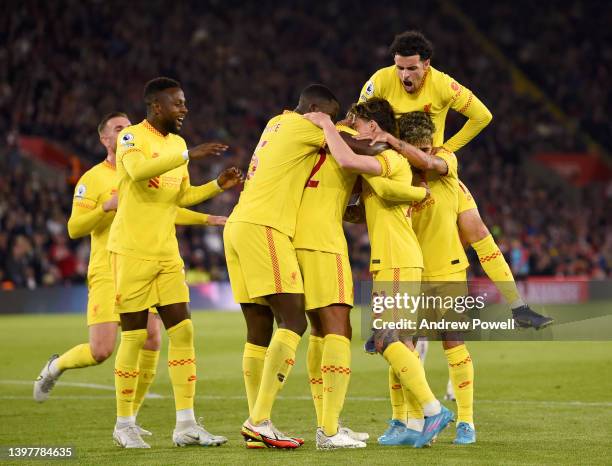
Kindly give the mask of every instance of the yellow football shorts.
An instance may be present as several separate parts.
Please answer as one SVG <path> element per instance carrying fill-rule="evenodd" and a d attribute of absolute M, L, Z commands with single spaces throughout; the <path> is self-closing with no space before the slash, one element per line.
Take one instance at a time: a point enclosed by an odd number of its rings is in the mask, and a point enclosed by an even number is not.
<path fill-rule="evenodd" d="M 94 274 L 88 277 L 88 293 L 87 316 L 87 325 L 90 326 L 96 324 L 111 322 L 119 322 L 119 316 L 114 312 L 115 304 L 115 291 L 114 282 L 112 274 L 108 271 L 107 273 Z"/>
<path fill-rule="evenodd" d="M 353 307 L 353 284 L 350 264 L 348 256 L 334 253 L 303 249 L 296 249 L 297 257 L 303 279 L 306 311 L 322 308 L 334 304 L 345 304 Z"/>
<path fill-rule="evenodd" d="M 458 214 L 459 214 L 465 211 L 473 209 L 477 209 L 477 206 L 473 196 L 471 194 L 467 187 L 459 180 L 458 201 Z"/>
<path fill-rule="evenodd" d="M 414 334 L 417 328 L 408 328 L 408 322 L 412 322 L 415 327 L 418 315 L 418 309 L 411 306 L 411 302 L 404 299 L 405 296 L 418 296 L 420 291 L 422 268 L 394 268 L 381 270 L 372 272 L 373 277 L 372 300 L 372 307 L 375 312 L 372 316 L 373 319 L 381 319 L 385 322 L 393 322 L 402 324 L 404 328 L 399 329 L 400 337 L 404 337 Z M 399 295 L 399 300 L 397 300 L 391 305 L 387 302 L 382 301 L 383 298 L 397 298 Z M 377 303 L 378 308 L 374 307 Z"/>
<path fill-rule="evenodd" d="M 161 306 L 178 303 L 189 303 L 189 291 L 185 281 L 184 264 L 180 256 L 167 260 L 145 260 L 114 253 L 111 253 L 111 263 L 115 281 L 115 313 L 139 312 L 155 306 Z"/>
<path fill-rule="evenodd" d="M 263 297 L 274 294 L 287 293 L 304 293 L 304 288 L 295 250 L 290 238 L 286 235 L 271 227 L 243 222 L 232 222 L 226 224 L 224 228 L 224 244 L 227 267 L 234 298 L 237 303 L 254 303 L 268 305 Z"/>
<path fill-rule="evenodd" d="M 457 304 L 461 303 L 464 297 L 468 296 L 467 273 L 467 269 L 450 274 L 434 276 L 422 276 L 422 294 L 428 298 L 428 305 L 421 308 L 419 312 L 419 319 L 426 319 L 431 322 L 444 320 L 461 322 L 470 320 L 466 312 L 456 312 L 452 310 L 457 308 Z M 419 335 L 435 338 L 442 332 L 435 330 L 426 330 Z M 460 299 L 451 307 L 451 299 L 455 300 Z"/>

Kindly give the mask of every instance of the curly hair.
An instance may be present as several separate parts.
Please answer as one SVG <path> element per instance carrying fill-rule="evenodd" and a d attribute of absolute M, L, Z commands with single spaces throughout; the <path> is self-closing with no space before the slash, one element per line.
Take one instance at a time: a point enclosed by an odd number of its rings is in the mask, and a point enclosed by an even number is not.
<path fill-rule="evenodd" d="M 424 112 L 410 112 L 402 115 L 397 121 L 398 129 L 400 139 L 414 145 L 418 145 L 424 143 L 431 143 L 435 132 L 435 126 L 429 114 Z"/>
<path fill-rule="evenodd" d="M 373 120 L 378 124 L 381 129 L 394 135 L 397 135 L 397 127 L 393 110 L 390 104 L 387 100 L 380 98 L 372 98 L 370 100 L 353 104 L 347 114 L 366 120 Z"/>
<path fill-rule="evenodd" d="M 394 40 L 389 49 L 389 51 L 392 57 L 398 55 L 406 57 L 415 55 L 419 55 L 421 60 L 425 60 L 430 59 L 433 55 L 433 45 L 420 31 L 407 31 L 395 36 Z"/>

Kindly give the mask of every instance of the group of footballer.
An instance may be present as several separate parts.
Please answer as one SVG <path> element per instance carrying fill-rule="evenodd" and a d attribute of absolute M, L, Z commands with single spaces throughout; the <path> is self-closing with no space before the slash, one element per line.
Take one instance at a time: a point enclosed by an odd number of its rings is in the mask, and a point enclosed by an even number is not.
<path fill-rule="evenodd" d="M 353 282 L 342 221 L 366 222 L 371 246 L 370 268 L 374 293 L 392 293 L 409 283 L 413 294 L 422 286 L 435 292 L 440 283 L 460 284 L 451 293 L 467 294 L 465 244 L 474 248 L 484 270 L 506 297 L 518 326 L 542 328 L 553 322 L 530 309 L 521 299 L 508 264 L 481 219 L 472 196 L 459 179 L 455 153 L 480 132 L 493 116 L 472 92 L 430 65 L 434 47 L 420 32 L 410 31 L 397 35 L 389 50 L 395 64 L 377 71 L 366 84 L 344 120 L 334 124 L 341 107 L 331 90 L 316 83 L 302 90 L 297 107 L 269 120 L 253 153 L 245 178 L 235 166 L 225 170 L 214 180 L 202 186 L 191 186 L 186 164 L 221 155 L 228 147 L 219 143 L 205 143 L 190 149 L 178 134 L 188 110 L 180 83 L 168 78 L 155 78 L 145 85 L 146 119 L 135 125 L 120 111 L 105 116 L 97 130 L 107 153 L 106 160 L 87 171 L 77 183 L 68 230 L 72 238 L 91 235 L 91 253 L 88 271 L 88 310 L 89 341 L 48 359 L 34 385 L 34 399 L 45 401 L 64 370 L 98 365 L 113 354 L 119 323 L 122 332 L 114 364 L 117 410 L 113 440 L 123 448 L 150 448 L 142 437 L 152 435 L 135 421 L 138 411 L 154 378 L 159 359 L 161 323 L 168 331 L 168 368 L 176 405 L 175 445 L 222 445 L 228 439 L 205 430 L 194 414 L 196 371 L 193 326 L 188 308 L 189 296 L 174 225 L 222 225 L 226 260 L 234 299 L 241 306 L 248 330 L 242 362 L 249 414 L 241 429 L 247 448 L 299 448 L 305 440 L 280 432 L 270 420 L 273 405 L 294 364 L 297 345 L 311 322 L 306 365 L 317 418 L 316 443 L 317 449 L 364 448 L 369 436 L 338 424 L 351 375 L 351 309 L 353 305 Z M 428 446 L 455 417 L 431 392 L 423 367 L 424 347 L 410 332 L 379 328 L 365 344 L 366 351 L 381 354 L 387 362 L 392 415 L 388 429 L 377 439 L 380 445 Z M 472 360 L 460 333 L 444 332 L 440 335 L 449 367 L 449 393 L 457 403 L 456 445 L 476 442 L 473 414 L 474 370 Z M 244 181 L 239 201 L 228 218 L 203 214 L 186 209 Z M 468 117 L 464 127 L 449 139 L 444 141 L 444 124 L 449 107 Z M 349 205 L 352 194 L 359 200 Z"/>

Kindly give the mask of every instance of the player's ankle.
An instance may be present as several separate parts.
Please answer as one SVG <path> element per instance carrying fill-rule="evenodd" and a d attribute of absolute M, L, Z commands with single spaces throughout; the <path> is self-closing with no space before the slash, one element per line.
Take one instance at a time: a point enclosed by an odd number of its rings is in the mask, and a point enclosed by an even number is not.
<path fill-rule="evenodd" d="M 117 416 L 116 423 L 116 428 L 120 429 L 126 427 L 135 425 L 136 420 L 136 416 Z"/>
<path fill-rule="evenodd" d="M 438 415 L 441 411 L 441 405 L 440 403 L 437 399 L 428 403 L 423 406 L 423 410 L 424 414 L 426 417 Z"/>

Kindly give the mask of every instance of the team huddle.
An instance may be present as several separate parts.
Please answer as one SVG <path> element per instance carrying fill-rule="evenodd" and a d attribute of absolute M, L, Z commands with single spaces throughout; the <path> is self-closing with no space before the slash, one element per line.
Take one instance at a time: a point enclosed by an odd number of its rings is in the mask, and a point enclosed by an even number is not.
<path fill-rule="evenodd" d="M 522 301 L 506 260 L 480 218 L 474 199 L 460 180 L 456 153 L 491 121 L 491 113 L 471 91 L 431 66 L 432 46 L 422 34 L 412 31 L 397 35 L 390 49 L 395 64 L 374 73 L 342 121 L 335 122 L 341 107 L 330 88 L 315 83 L 302 90 L 297 107 L 270 119 L 254 151 L 245 178 L 237 167 L 224 170 L 217 179 L 201 186 L 191 186 L 186 164 L 220 155 L 228 146 L 209 142 L 190 149 L 178 134 L 188 110 L 180 83 L 168 78 L 156 78 L 145 85 L 146 119 L 134 126 L 120 111 L 106 116 L 97 128 L 108 158 L 84 174 L 77 186 L 68 227 L 71 238 L 91 235 L 87 312 L 90 340 L 48 360 L 34 385 L 34 399 L 44 402 L 63 371 L 100 364 L 113 353 L 119 322 L 122 335 L 114 363 L 117 417 L 112 439 L 123 448 L 150 448 L 142 436 L 153 435 L 136 422 L 137 413 L 155 376 L 159 358 L 161 322 L 169 333 L 168 368 L 174 394 L 177 418 L 172 440 L 176 446 L 224 444 L 227 438 L 209 433 L 196 419 L 194 408 L 196 369 L 193 326 L 188 307 L 189 298 L 174 225 L 224 225 L 225 256 L 234 299 L 240 305 L 248 328 L 242 363 L 249 413 L 241 429 L 247 448 L 300 448 L 305 440 L 277 430 L 271 420 L 272 407 L 295 362 L 297 346 L 310 324 L 307 358 L 308 376 L 317 418 L 316 445 L 318 449 L 363 448 L 370 436 L 338 424 L 351 374 L 351 337 L 350 311 L 353 305 L 353 281 L 342 221 L 366 222 L 371 248 L 370 268 L 374 294 L 390 294 L 408 286 L 410 293 L 467 295 L 467 260 L 464 243 L 475 249 L 483 268 L 506 299 L 519 326 L 541 328 L 551 324 L 553 319 L 537 314 Z M 387 361 L 392 415 L 388 428 L 377 440 L 382 445 L 427 446 L 456 418 L 453 413 L 441 404 L 430 389 L 422 363 L 425 353 L 413 332 L 374 328 L 365 349 Z M 477 441 L 473 415 L 474 369 L 470 354 L 459 332 L 443 332 L 440 336 L 449 368 L 449 396 L 457 405 L 455 444 L 469 444 Z M 186 209 L 244 181 L 244 188 L 229 218 L 199 213 Z M 449 139 L 444 141 L 444 124 L 449 107 L 468 117 L 464 127 Z M 359 200 L 349 206 L 351 195 Z"/>

